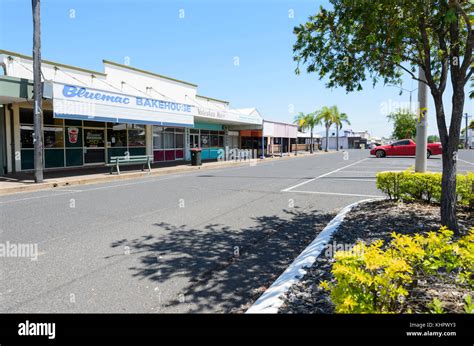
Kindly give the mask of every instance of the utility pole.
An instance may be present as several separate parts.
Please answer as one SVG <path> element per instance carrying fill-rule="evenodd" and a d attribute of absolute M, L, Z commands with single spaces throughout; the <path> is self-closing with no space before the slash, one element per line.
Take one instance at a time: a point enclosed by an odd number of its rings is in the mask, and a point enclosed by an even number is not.
<path fill-rule="evenodd" d="M 416 128 L 416 153 L 415 168 L 415 172 L 426 172 L 427 166 L 427 85 L 421 81 L 426 81 L 425 76 L 424 70 L 420 67 L 419 68 L 418 77 L 420 81 L 418 83 L 418 102 L 419 106 L 418 113 L 418 120 Z"/>
<path fill-rule="evenodd" d="M 33 28 L 33 76 L 34 84 L 33 88 L 34 96 L 34 132 L 33 136 L 34 146 L 34 171 L 35 169 L 34 177 L 36 183 L 43 183 L 43 144 L 42 135 L 43 131 L 42 126 L 42 120 L 43 116 L 42 109 L 42 94 L 41 71 L 41 56 L 40 51 L 41 47 L 40 32 L 40 0 L 32 0 Z"/>

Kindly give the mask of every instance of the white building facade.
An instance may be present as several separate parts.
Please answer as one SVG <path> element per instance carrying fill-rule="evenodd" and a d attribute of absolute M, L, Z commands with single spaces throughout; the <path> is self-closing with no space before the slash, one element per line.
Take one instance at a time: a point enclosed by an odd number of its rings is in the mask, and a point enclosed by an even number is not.
<path fill-rule="evenodd" d="M 95 71 L 50 61 L 42 60 L 42 71 L 44 86 L 43 119 L 44 169 L 64 169 L 77 167 L 101 165 L 108 162 L 110 157 L 122 155 L 152 155 L 155 162 L 190 160 L 190 148 L 201 147 L 203 159 L 215 159 L 225 146 L 240 147 L 240 130 L 262 130 L 263 119 L 258 111 L 246 112 L 229 108 L 229 102 L 197 94 L 198 85 L 103 59 L 103 72 Z M 32 57 L 8 51 L 0 50 L 0 65 L 4 72 L 0 79 L 0 174 L 32 170 L 34 160 L 32 82 L 33 76 Z"/>

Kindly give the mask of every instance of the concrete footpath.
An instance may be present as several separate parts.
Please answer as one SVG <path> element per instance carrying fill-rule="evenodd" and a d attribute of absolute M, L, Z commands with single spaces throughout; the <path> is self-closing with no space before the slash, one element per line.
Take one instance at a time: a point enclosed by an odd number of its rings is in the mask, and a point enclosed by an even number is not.
<path fill-rule="evenodd" d="M 202 170 L 206 170 L 245 165 L 254 165 L 263 162 L 279 160 L 285 160 L 304 156 L 319 155 L 324 154 L 324 151 L 317 151 L 311 155 L 309 152 L 299 152 L 297 156 L 293 154 L 282 156 L 268 157 L 263 160 L 259 159 L 250 160 L 228 161 L 205 162 L 200 166 L 192 166 L 189 164 L 183 164 L 175 166 L 160 167 L 152 168 L 151 172 L 138 170 L 121 170 L 120 176 L 116 173 L 110 174 L 109 170 L 104 168 L 102 172 L 95 172 L 89 168 L 82 168 L 76 171 L 78 175 L 71 175 L 71 171 L 65 170 L 63 177 L 60 172 L 56 172 L 55 176 L 48 177 L 48 173 L 45 173 L 45 178 L 43 183 L 38 184 L 34 183 L 33 174 L 25 174 L 0 177 L 0 195 L 7 195 L 20 192 L 30 192 L 53 189 L 61 187 L 65 187 L 81 185 L 102 183 L 140 178 L 145 177 L 184 173 Z"/>

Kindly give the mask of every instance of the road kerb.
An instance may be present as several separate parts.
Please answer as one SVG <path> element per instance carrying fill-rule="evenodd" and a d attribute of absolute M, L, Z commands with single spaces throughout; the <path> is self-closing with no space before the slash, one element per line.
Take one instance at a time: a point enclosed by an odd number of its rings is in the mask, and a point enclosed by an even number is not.
<path fill-rule="evenodd" d="M 372 198 L 362 200 L 351 204 L 343 208 L 327 225 L 318 235 L 301 253 L 292 263 L 277 279 L 255 302 L 246 312 L 247 314 L 256 313 L 269 313 L 267 314 L 277 313 L 283 302 L 283 297 L 290 287 L 302 279 L 307 272 L 307 269 L 311 267 L 319 255 L 329 242 L 333 234 L 337 230 L 347 214 L 357 205 L 363 203 L 378 200 Z"/>

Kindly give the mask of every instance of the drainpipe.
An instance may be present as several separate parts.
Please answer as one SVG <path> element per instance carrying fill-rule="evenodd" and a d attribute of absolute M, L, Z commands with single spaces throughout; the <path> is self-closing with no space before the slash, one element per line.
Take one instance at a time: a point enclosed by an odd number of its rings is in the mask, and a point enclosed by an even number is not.
<path fill-rule="evenodd" d="M 14 137 L 15 139 L 14 133 L 15 135 L 14 128 L 14 114 L 12 106 L 13 105 L 8 103 L 7 108 L 10 114 L 10 144 L 9 142 L 10 147 L 12 164 L 12 172 L 16 172 L 17 171 L 16 166 L 16 158 L 14 144 Z"/>

